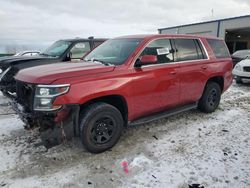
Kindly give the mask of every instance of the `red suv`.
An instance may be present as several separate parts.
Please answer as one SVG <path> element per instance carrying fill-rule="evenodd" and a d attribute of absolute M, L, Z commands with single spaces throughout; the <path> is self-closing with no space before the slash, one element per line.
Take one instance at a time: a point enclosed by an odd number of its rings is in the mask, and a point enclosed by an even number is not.
<path fill-rule="evenodd" d="M 216 38 L 181 35 L 135 35 L 110 39 L 85 56 L 84 60 L 78 63 L 60 63 L 35 67 L 21 70 L 16 77 L 17 85 L 17 96 L 12 107 L 18 112 L 28 128 L 39 126 L 44 143 L 49 146 L 59 143 L 64 139 L 79 136 L 83 144 L 88 151 L 95 153 L 103 152 L 116 144 L 120 137 L 124 127 L 143 123 L 198 107 L 202 112 L 212 112 L 218 107 L 222 93 L 229 88 L 232 82 L 232 60 L 224 41 Z"/>

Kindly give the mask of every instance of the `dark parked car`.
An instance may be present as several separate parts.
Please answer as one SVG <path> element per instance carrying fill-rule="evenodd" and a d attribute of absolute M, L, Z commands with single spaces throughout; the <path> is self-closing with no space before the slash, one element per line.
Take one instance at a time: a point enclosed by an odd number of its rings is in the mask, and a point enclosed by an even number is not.
<path fill-rule="evenodd" d="M 232 54 L 233 64 L 234 66 L 241 61 L 245 59 L 249 56 L 250 56 L 250 50 L 239 50 L 237 51 Z"/>
<path fill-rule="evenodd" d="M 18 56 L 0 57 L 0 89 L 5 95 L 9 95 L 10 93 L 14 93 L 16 89 L 14 76 L 16 75 L 19 70 L 40 65 L 49 64 L 59 62 L 64 62 L 74 60 L 79 60 L 90 51 L 105 41 L 107 39 L 96 39 L 92 37 L 87 38 L 89 39 L 82 39 L 78 38 L 74 39 L 61 40 L 57 41 L 44 51 L 37 56 L 30 57 L 26 56 Z"/>

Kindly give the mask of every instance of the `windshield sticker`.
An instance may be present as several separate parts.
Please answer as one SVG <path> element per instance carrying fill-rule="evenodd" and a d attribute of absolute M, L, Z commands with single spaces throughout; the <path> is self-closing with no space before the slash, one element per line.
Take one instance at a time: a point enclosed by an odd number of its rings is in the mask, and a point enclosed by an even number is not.
<path fill-rule="evenodd" d="M 169 48 L 160 48 L 158 49 L 157 50 L 157 55 L 161 55 L 168 54 L 170 53 Z"/>

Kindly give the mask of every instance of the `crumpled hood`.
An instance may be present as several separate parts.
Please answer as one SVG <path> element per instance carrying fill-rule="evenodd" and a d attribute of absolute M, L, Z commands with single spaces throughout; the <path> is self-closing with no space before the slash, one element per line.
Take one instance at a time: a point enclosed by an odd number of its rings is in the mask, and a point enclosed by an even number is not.
<path fill-rule="evenodd" d="M 244 66 L 250 66 L 250 59 L 246 59 L 241 61 L 238 63 L 238 65 L 246 67 Z"/>
<path fill-rule="evenodd" d="M 105 65 L 94 62 L 86 62 L 80 61 L 82 62 L 74 63 L 60 63 L 45 65 L 24 69 L 18 72 L 18 73 L 15 77 L 15 79 L 21 81 L 29 83 L 42 84 L 49 84 L 56 80 L 66 78 L 76 77 L 81 76 L 100 73 L 109 72 L 113 71 L 115 67 L 116 66 L 105 66 Z"/>

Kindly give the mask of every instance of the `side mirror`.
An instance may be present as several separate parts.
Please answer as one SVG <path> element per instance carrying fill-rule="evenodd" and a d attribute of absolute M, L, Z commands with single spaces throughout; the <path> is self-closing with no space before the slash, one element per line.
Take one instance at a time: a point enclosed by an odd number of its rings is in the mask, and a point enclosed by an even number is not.
<path fill-rule="evenodd" d="M 138 60 L 136 63 L 136 67 L 140 67 L 144 65 L 153 64 L 157 63 L 157 56 L 153 55 L 144 55 L 139 59 Z"/>
<path fill-rule="evenodd" d="M 66 55 L 66 61 L 71 61 L 72 57 L 72 53 L 70 52 L 69 51 Z"/>

